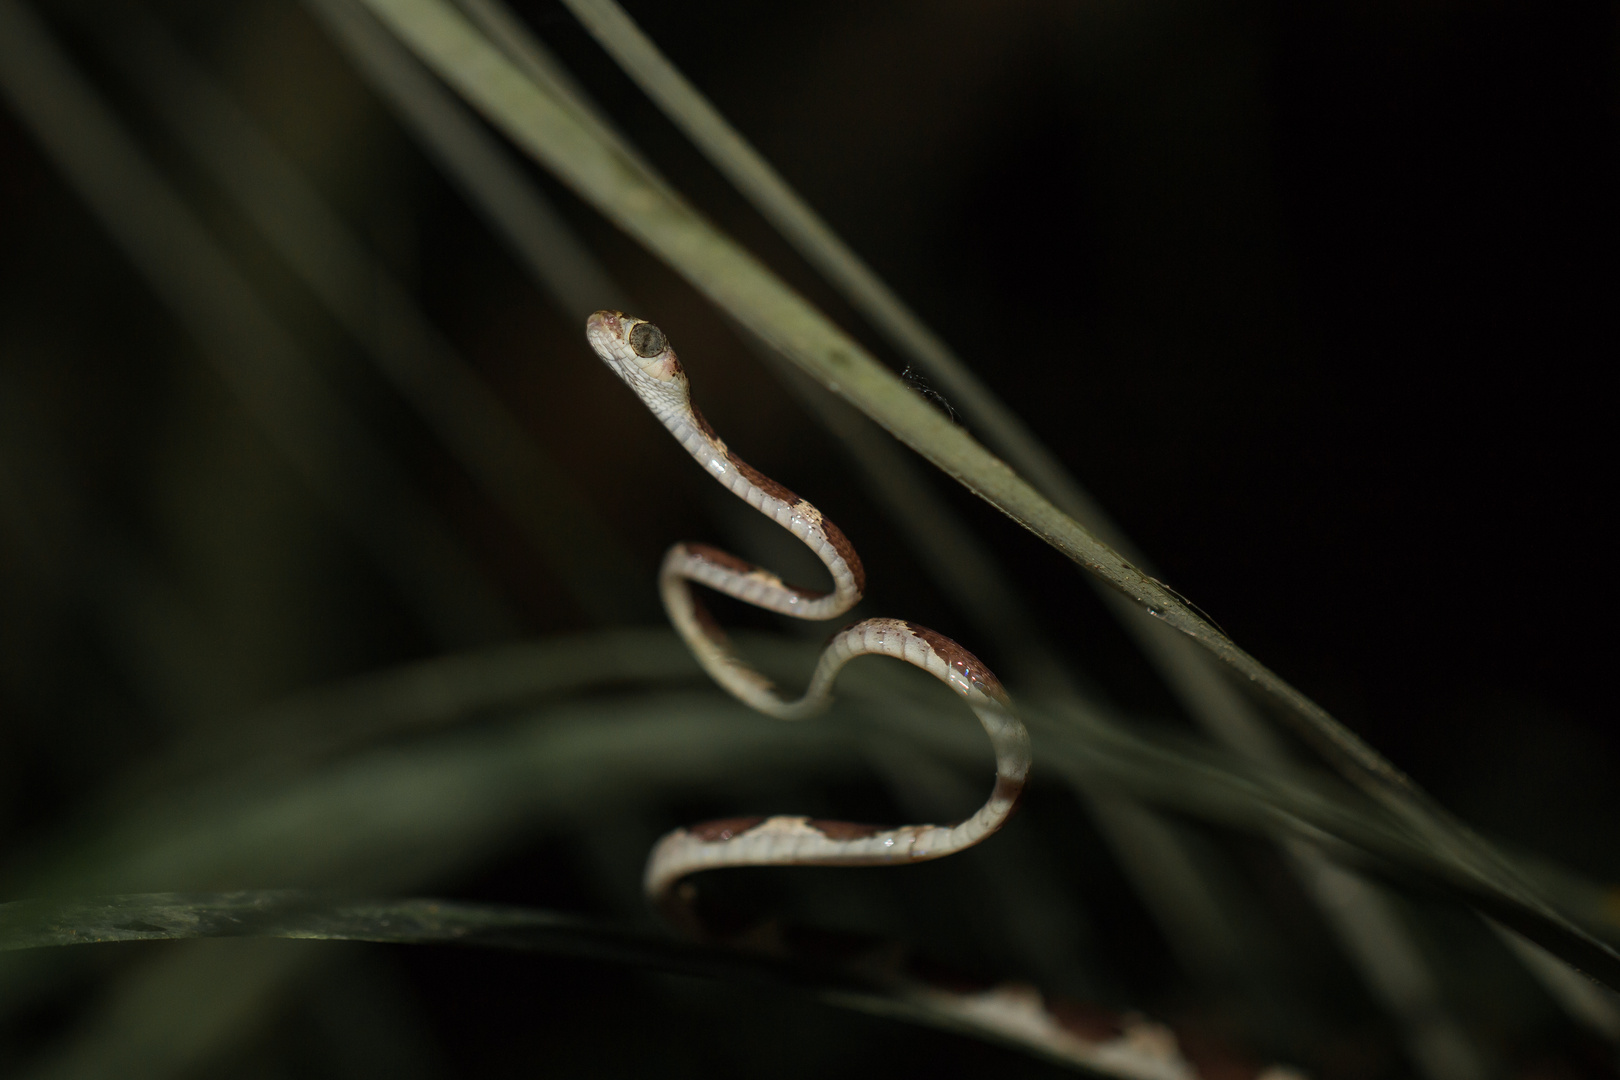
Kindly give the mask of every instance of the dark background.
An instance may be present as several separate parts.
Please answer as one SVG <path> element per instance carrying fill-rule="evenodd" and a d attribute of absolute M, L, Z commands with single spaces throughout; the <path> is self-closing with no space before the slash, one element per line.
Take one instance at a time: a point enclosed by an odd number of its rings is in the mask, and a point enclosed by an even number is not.
<path fill-rule="evenodd" d="M 1215 618 L 1238 643 L 1308 693 L 1472 823 L 1610 881 L 1620 878 L 1619 734 L 1612 718 L 1611 412 L 1605 373 L 1615 357 L 1620 15 L 1611 3 L 1364 3 L 627 4 L 651 36 L 784 175 L 1069 466 L 1177 588 Z M 0 390 L 6 404 L 0 828 L 18 845 L 33 842 L 139 755 L 158 752 L 191 727 L 329 680 L 432 654 L 437 648 L 237 413 L 178 328 L 9 112 L 0 112 Z M 579 327 L 556 313 L 294 4 L 166 4 L 159 13 L 336 201 L 646 563 L 683 536 L 737 545 L 705 484 L 587 352 Z M 915 618 L 971 641 L 972 627 L 919 571 L 831 446 L 693 292 L 544 177 L 542 183 L 684 355 L 704 409 L 736 450 L 824 508 L 860 546 L 873 579 L 871 612 Z M 682 192 L 891 361 L 878 340 L 723 183 L 558 5 L 517 8 Z M 536 635 L 585 628 L 585 618 L 398 402 L 354 376 L 351 388 Z M 948 493 L 1016 571 L 1058 647 L 1127 708 L 1170 719 L 1177 708 L 1062 559 L 964 494 Z M 566 904 L 567 893 L 500 866 L 466 894 Z M 265 253 L 220 211 L 211 217 L 278 294 L 292 294 Z M 72 15 L 49 10 L 93 77 L 116 87 Z"/>

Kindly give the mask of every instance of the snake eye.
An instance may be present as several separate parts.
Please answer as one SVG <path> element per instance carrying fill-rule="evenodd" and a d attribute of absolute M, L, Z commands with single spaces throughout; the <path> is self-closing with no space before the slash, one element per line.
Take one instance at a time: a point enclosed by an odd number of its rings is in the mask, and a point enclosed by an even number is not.
<path fill-rule="evenodd" d="M 629 343 L 634 351 L 641 357 L 650 358 L 665 350 L 667 342 L 659 327 L 643 321 L 634 327 L 629 336 Z"/>

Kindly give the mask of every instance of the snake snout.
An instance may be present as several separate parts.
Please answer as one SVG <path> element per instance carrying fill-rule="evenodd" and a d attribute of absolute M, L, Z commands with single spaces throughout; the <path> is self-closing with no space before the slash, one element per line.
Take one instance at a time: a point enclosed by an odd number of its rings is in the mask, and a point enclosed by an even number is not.
<path fill-rule="evenodd" d="M 600 354 L 604 347 L 623 340 L 625 335 L 624 327 L 627 317 L 621 312 L 604 309 L 594 313 L 587 319 L 587 340 Z"/>

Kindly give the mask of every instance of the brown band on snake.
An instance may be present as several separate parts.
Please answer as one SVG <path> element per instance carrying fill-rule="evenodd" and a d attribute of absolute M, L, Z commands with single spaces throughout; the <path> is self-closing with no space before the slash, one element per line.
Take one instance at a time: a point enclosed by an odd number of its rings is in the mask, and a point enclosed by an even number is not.
<path fill-rule="evenodd" d="M 832 840 L 847 840 L 867 838 L 885 831 L 885 826 L 873 825 L 823 819 L 811 819 L 806 822 L 807 827 L 815 829 Z"/>
<path fill-rule="evenodd" d="M 827 541 L 848 565 L 854 577 L 856 590 L 863 593 L 866 586 L 866 575 L 864 566 L 852 544 L 835 524 L 829 520 L 822 518 L 821 523 Z"/>
<path fill-rule="evenodd" d="M 1114 1011 L 1093 1005 L 1059 999 L 1046 1003 L 1046 1010 L 1063 1030 L 1082 1039 L 1098 1043 L 1108 1042 L 1123 1036 L 1127 1030 L 1124 1016 Z"/>
<path fill-rule="evenodd" d="M 747 480 L 766 494 L 792 507 L 802 502 L 799 496 L 785 486 L 771 479 L 727 449 L 726 456 L 730 462 Z"/>
<path fill-rule="evenodd" d="M 952 639 L 927 628 L 907 622 L 906 626 L 929 645 L 936 655 L 949 666 L 958 671 L 987 694 L 1005 704 L 1010 701 L 998 678 L 973 654 Z"/>
<path fill-rule="evenodd" d="M 693 559 L 720 567 L 741 576 L 758 575 L 769 580 L 773 586 L 791 594 L 810 600 L 819 599 L 830 594 L 825 592 L 805 589 L 784 583 L 775 575 L 732 554 L 706 544 L 690 542 L 684 544 L 685 550 Z"/>
<path fill-rule="evenodd" d="M 694 558 L 743 574 L 753 573 L 758 569 L 755 565 L 728 552 L 700 542 L 684 542 L 685 549 Z"/>
<path fill-rule="evenodd" d="M 699 840 L 706 843 L 722 842 L 747 833 L 765 820 L 764 816 L 744 816 L 711 821 L 688 827 L 687 831 Z"/>
<path fill-rule="evenodd" d="M 728 460 L 741 474 L 762 491 L 778 499 L 796 510 L 806 506 L 813 512 L 813 507 L 784 485 L 767 476 L 728 449 L 725 453 Z M 857 591 L 864 592 L 866 581 L 864 568 L 852 544 L 835 524 L 823 518 L 816 511 L 827 540 L 842 559 L 848 564 L 855 579 Z M 698 409 L 694 405 L 691 410 L 695 423 L 701 432 L 714 442 L 723 445 L 716 432 Z"/>
<path fill-rule="evenodd" d="M 720 442 L 719 436 L 704 415 L 696 406 L 692 404 L 691 411 L 693 421 L 699 431 L 716 444 Z M 678 369 L 678 373 L 685 375 L 683 369 Z"/>

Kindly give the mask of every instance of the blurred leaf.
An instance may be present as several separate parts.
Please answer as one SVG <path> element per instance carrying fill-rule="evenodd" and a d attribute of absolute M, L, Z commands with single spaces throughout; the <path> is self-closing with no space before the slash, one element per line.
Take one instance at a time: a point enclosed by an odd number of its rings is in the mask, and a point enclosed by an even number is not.
<path fill-rule="evenodd" d="M 0 87 L 48 155 L 97 216 L 159 298 L 167 304 L 253 420 L 419 612 L 425 625 L 447 643 L 460 644 L 503 637 L 515 623 L 508 607 L 400 467 L 328 383 L 299 342 L 274 315 L 197 214 L 174 189 L 41 22 L 16 0 L 0 0 Z"/>
<path fill-rule="evenodd" d="M 1079 1040 L 1044 1015 L 1040 998 L 1032 990 L 1008 988 L 981 994 L 948 992 L 917 984 L 870 962 L 860 968 L 817 965 L 657 937 L 549 911 L 429 900 L 333 903 L 305 894 L 282 891 L 209 895 L 153 894 L 50 903 L 22 902 L 0 905 L 0 951 L 121 941 L 260 937 L 404 944 L 447 944 L 544 953 L 681 974 L 790 988 L 812 994 L 829 1004 L 984 1039 L 1085 1071 L 1140 1080 L 1177 1080 L 1195 1075 L 1170 1042 L 1132 1039 Z"/>
<path fill-rule="evenodd" d="M 83 826 L 90 834 L 11 886 L 55 894 L 111 891 L 173 883 L 205 888 L 240 887 L 260 881 L 370 889 L 408 885 L 481 857 L 543 822 L 579 821 L 610 806 L 658 803 L 676 788 L 716 790 L 782 769 L 784 775 L 845 774 L 863 760 L 910 745 L 990 777 L 990 753 L 982 735 L 949 695 L 901 664 L 854 664 L 839 682 L 840 705 L 816 723 L 785 724 L 761 718 L 717 691 L 654 690 L 661 679 L 689 677 L 691 661 L 673 632 L 660 635 L 604 635 L 594 651 L 587 638 L 423 665 L 334 694 L 320 710 L 344 700 L 379 739 L 393 722 L 416 728 L 431 719 L 407 689 L 450 671 L 435 695 L 440 716 L 456 716 L 471 701 L 490 708 L 496 696 L 474 673 L 511 672 L 505 687 L 522 701 L 544 682 L 578 691 L 589 686 L 585 678 L 561 678 L 571 656 L 618 657 L 595 670 L 603 688 L 621 684 L 624 691 L 559 702 L 410 745 L 383 748 L 286 773 L 260 773 L 250 758 L 243 773 L 219 772 L 197 787 L 118 807 L 113 821 Z M 1094 718 L 1056 716 L 1031 706 L 1025 711 L 1036 749 L 1036 777 L 1058 776 L 1082 790 L 1117 790 L 1157 806 L 1260 834 L 1298 835 L 1406 883 L 1450 891 L 1537 935 L 1536 918 L 1410 833 L 1388 810 L 1320 774 L 1249 761 L 1184 738 L 1145 736 Z M 768 672 L 789 682 L 811 666 L 816 649 L 751 634 L 738 642 Z M 1558 894 L 1595 917 L 1603 912 L 1602 890 L 1565 878 Z M 1554 888 L 1555 880 L 1525 863 L 1521 871 Z"/>
<path fill-rule="evenodd" d="M 373 363 L 375 370 L 411 405 L 481 488 L 514 521 L 582 611 L 604 626 L 652 615 L 647 591 L 639 586 L 651 568 L 643 568 L 485 381 L 429 322 L 401 281 L 388 271 L 299 169 L 150 16 L 132 9 L 113 18 L 98 12 L 95 22 L 108 52 L 201 165 L 213 175 Z M 611 293 L 587 248 L 569 238 L 561 221 L 531 227 L 547 255 L 547 278 L 602 297 Z M 438 110 L 463 110 L 439 85 L 422 75 L 417 93 L 439 94 Z M 545 217 L 546 209 L 529 202 L 527 218 Z"/>

